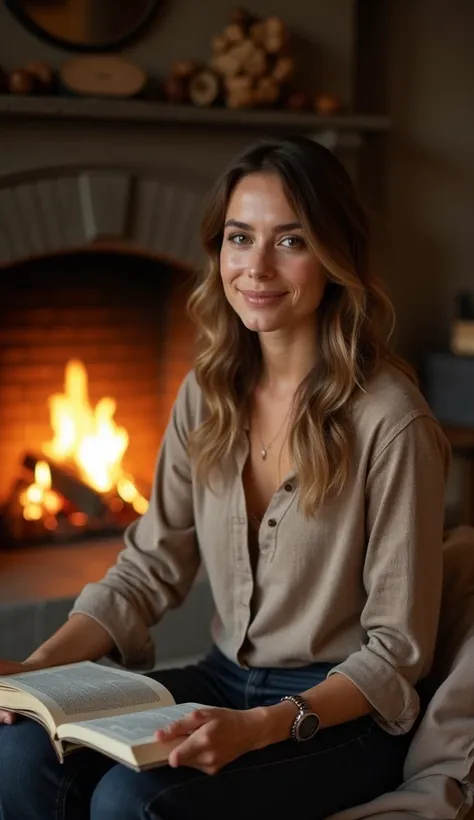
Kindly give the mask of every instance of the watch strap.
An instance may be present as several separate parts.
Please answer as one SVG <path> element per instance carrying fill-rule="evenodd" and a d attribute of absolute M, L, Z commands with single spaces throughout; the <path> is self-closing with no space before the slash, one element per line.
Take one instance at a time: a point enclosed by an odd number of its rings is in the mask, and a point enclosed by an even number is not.
<path fill-rule="evenodd" d="M 293 721 L 290 731 L 290 735 L 291 739 L 297 741 L 299 740 L 297 732 L 298 727 L 303 715 L 308 714 L 315 715 L 319 719 L 318 717 L 305 699 L 299 695 L 287 695 L 281 698 L 281 702 L 286 701 L 292 702 L 298 708 L 298 713 Z"/>
<path fill-rule="evenodd" d="M 297 708 L 301 711 L 305 711 L 312 712 L 312 710 L 308 703 L 304 698 L 299 695 L 288 695 L 281 698 L 281 702 L 282 701 L 288 700 L 294 703 Z"/>

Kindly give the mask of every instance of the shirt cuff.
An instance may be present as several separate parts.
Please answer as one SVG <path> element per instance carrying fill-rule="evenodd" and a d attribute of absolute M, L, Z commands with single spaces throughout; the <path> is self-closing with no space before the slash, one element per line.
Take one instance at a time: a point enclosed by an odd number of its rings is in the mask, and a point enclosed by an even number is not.
<path fill-rule="evenodd" d="M 336 673 L 341 674 L 353 682 L 371 704 L 374 710 L 374 719 L 387 733 L 394 735 L 405 734 L 411 729 L 415 722 L 420 710 L 420 703 L 418 694 L 413 686 L 387 661 L 374 653 L 365 646 L 359 651 L 354 653 L 341 663 L 330 670 L 328 677 Z"/>
<path fill-rule="evenodd" d="M 155 657 L 154 645 L 147 627 L 123 596 L 103 583 L 97 584 L 92 583 L 85 586 L 75 603 L 69 615 L 83 614 L 95 620 L 107 631 L 114 643 L 114 648 L 108 656 L 113 660 L 128 668 L 141 669 L 152 669 Z"/>

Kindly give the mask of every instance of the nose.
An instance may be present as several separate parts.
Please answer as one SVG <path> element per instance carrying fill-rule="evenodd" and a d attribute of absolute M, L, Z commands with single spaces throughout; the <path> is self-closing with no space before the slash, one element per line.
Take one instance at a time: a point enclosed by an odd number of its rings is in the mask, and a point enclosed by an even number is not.
<path fill-rule="evenodd" d="M 257 247 L 256 245 L 252 250 L 248 260 L 248 275 L 255 280 L 259 280 L 272 277 L 273 273 L 272 265 L 270 256 L 265 246 Z"/>

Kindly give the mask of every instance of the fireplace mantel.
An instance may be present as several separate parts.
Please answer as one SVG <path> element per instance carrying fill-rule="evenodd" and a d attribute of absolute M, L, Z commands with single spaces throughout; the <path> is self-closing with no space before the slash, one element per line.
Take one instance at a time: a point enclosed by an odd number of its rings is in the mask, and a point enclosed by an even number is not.
<path fill-rule="evenodd" d="M 126 101 L 85 98 L 0 95 L 0 122 L 4 147 L 0 160 L 0 267 L 28 258 L 86 247 L 102 239 L 131 243 L 135 249 L 194 269 L 200 261 L 196 234 L 203 195 L 218 172 L 252 137 L 303 133 L 340 155 L 352 175 L 356 178 L 360 154 L 370 135 L 384 132 L 390 127 L 386 117 L 350 114 L 326 118 L 307 112 L 205 108 L 135 99 Z"/>
<path fill-rule="evenodd" d="M 130 124 L 149 123 L 168 125 L 177 125 L 247 129 L 263 128 L 269 132 L 279 130 L 303 133 L 335 132 L 370 133 L 387 131 L 389 127 L 389 119 L 383 116 L 359 114 L 346 114 L 327 118 L 310 112 L 294 112 L 282 110 L 258 110 L 244 109 L 232 110 L 221 108 L 199 108 L 189 105 L 181 105 L 137 99 L 124 101 L 89 98 L 76 98 L 55 96 L 47 97 L 0 95 L 0 120 L 24 118 L 99 122 L 106 123 L 121 122 Z"/>

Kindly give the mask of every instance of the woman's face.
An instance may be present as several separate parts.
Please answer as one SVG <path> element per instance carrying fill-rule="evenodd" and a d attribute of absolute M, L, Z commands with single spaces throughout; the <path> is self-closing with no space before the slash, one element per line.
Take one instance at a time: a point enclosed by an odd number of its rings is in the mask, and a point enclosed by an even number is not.
<path fill-rule="evenodd" d="M 225 293 L 229 302 L 247 328 L 254 331 L 267 332 L 297 326 L 312 318 L 323 297 L 326 280 L 321 264 L 309 247 L 302 226 L 287 199 L 279 177 L 275 174 L 258 172 L 242 178 L 233 191 L 227 209 L 223 242 L 220 255 L 220 269 Z"/>

